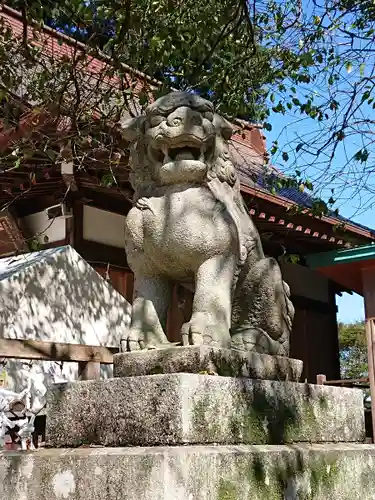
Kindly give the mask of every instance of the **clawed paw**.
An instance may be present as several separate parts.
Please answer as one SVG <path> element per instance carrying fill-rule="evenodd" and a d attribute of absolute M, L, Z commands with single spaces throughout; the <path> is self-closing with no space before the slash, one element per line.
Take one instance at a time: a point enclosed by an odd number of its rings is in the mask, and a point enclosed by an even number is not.
<path fill-rule="evenodd" d="M 229 330 L 226 325 L 217 321 L 213 314 L 207 313 L 193 313 L 191 320 L 183 325 L 181 329 L 182 343 L 184 346 L 193 345 L 209 345 L 215 347 L 227 347 L 230 342 Z"/>
<path fill-rule="evenodd" d="M 131 352 L 140 350 L 145 349 L 143 336 L 138 332 L 132 332 L 132 331 L 123 339 L 121 339 L 120 346 L 120 351 L 123 352 Z"/>

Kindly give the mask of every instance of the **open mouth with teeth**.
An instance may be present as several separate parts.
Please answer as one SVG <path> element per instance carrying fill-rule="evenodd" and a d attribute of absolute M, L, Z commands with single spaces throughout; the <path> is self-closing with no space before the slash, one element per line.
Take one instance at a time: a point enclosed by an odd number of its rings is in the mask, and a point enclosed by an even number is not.
<path fill-rule="evenodd" d="M 199 145 L 168 145 L 164 144 L 159 147 L 161 148 L 150 148 L 150 154 L 155 161 L 164 165 L 173 162 L 173 163 L 181 161 L 193 161 L 205 164 L 212 158 L 213 151 L 213 147 L 207 143 L 203 143 Z"/>

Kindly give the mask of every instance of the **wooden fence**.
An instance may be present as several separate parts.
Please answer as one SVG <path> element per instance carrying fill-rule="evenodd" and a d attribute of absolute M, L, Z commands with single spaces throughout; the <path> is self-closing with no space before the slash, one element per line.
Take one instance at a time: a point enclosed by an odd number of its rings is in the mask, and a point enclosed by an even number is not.
<path fill-rule="evenodd" d="M 0 359 L 7 358 L 46 361 L 56 361 L 77 362 L 79 369 L 79 380 L 100 379 L 100 364 L 113 364 L 113 354 L 119 351 L 119 348 L 110 348 L 102 346 L 96 346 L 50 342 L 36 340 L 12 339 L 0 338 Z"/>
<path fill-rule="evenodd" d="M 332 380 L 327 380 L 325 375 L 319 374 L 321 375 L 317 375 L 317 384 L 322 385 L 339 386 L 343 387 L 360 388 L 365 389 L 370 387 L 369 384 L 369 378 L 348 379 Z"/>

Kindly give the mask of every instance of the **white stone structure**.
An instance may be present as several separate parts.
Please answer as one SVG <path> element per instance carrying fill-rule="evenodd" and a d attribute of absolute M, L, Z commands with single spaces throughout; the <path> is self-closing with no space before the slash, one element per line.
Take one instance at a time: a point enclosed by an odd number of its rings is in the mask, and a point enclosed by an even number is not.
<path fill-rule="evenodd" d="M 131 305 L 107 282 L 70 246 L 64 246 L 0 260 L 0 337 L 15 339 L 27 339 L 66 343 L 113 347 L 117 347 L 129 327 L 131 311 Z M 31 370 L 34 375 L 43 375 L 46 385 L 56 382 L 76 379 L 78 368 L 77 363 L 65 362 L 33 361 Z M 8 360 L 5 367 L 7 378 L 5 384 L 5 389 L 20 392 L 27 386 L 27 380 L 21 369 L 24 362 Z M 103 378 L 111 375 L 112 365 L 102 365 Z"/>

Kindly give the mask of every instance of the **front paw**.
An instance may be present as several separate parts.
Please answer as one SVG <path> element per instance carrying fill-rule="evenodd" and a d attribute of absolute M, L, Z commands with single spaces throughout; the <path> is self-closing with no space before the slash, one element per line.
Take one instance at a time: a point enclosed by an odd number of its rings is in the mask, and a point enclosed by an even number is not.
<path fill-rule="evenodd" d="M 144 349 L 144 341 L 142 333 L 136 330 L 130 330 L 128 334 L 125 338 L 121 339 L 120 346 L 120 351 L 123 352 L 130 352 L 137 351 L 143 349 Z"/>
<path fill-rule="evenodd" d="M 218 320 L 214 314 L 206 312 L 200 313 L 193 313 L 191 320 L 183 325 L 181 329 L 182 340 L 183 346 L 192 345 L 209 345 L 213 347 L 228 347 L 230 343 L 230 339 L 229 328 L 225 323 Z"/>

